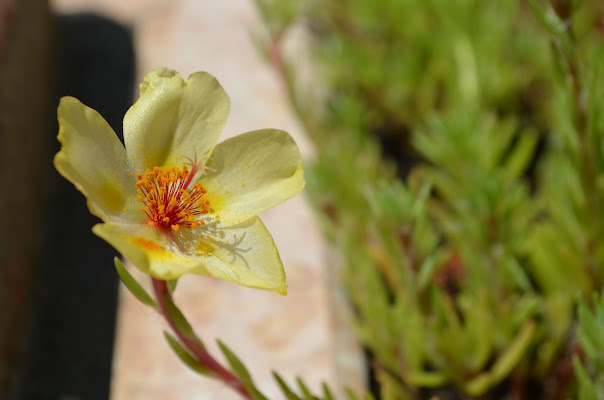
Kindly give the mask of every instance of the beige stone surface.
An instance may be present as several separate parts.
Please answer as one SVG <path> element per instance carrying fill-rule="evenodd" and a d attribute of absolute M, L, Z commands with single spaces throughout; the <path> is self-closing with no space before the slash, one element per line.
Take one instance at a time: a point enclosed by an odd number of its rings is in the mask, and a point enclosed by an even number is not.
<path fill-rule="evenodd" d="M 247 365 L 259 385 L 270 398 L 281 398 L 270 372 L 275 369 L 290 382 L 299 375 L 315 390 L 323 380 L 338 388 L 343 384 L 362 387 L 362 365 L 354 342 L 340 327 L 344 324 L 341 311 L 331 309 L 333 302 L 327 282 L 328 267 L 325 263 L 325 247 L 302 194 L 283 204 L 262 214 L 262 219 L 272 233 L 285 265 L 289 287 L 288 296 L 245 288 L 226 282 L 202 277 L 188 276 L 181 279 L 176 294 L 176 301 L 213 354 L 219 355 L 214 339 L 219 338 L 233 349 Z M 271 68 L 260 59 L 251 41 L 250 32 L 262 28 L 250 0 L 203 1 L 199 0 L 53 0 L 53 7 L 60 12 L 94 11 L 111 17 L 132 27 L 136 41 L 139 82 L 145 73 L 158 66 L 166 66 L 177 70 L 185 77 L 198 70 L 205 70 L 217 77 L 231 98 L 231 114 L 221 139 L 254 129 L 277 128 L 291 132 L 306 156 L 311 156 L 312 149 L 289 110 L 279 79 Z M 112 400 L 193 399 L 235 399 L 239 398 L 222 384 L 196 375 L 181 364 L 171 352 L 162 337 L 163 321 L 155 312 L 138 303 L 127 290 L 121 290 L 114 360 Z"/>

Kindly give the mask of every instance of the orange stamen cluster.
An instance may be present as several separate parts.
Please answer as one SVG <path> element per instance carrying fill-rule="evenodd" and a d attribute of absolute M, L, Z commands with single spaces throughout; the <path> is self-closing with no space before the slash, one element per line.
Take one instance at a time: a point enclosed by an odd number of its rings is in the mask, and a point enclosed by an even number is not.
<path fill-rule="evenodd" d="M 196 171 L 189 171 L 186 165 L 180 169 L 175 167 L 169 168 L 163 168 L 157 167 L 147 170 L 144 175 L 138 173 L 136 186 L 139 200 L 145 205 L 141 209 L 149 218 L 148 224 L 167 230 L 171 229 L 176 232 L 182 227 L 190 228 L 192 229 L 205 224 L 204 220 L 198 217 L 209 212 L 210 202 L 202 197 L 208 192 L 199 182 L 188 188 Z"/>

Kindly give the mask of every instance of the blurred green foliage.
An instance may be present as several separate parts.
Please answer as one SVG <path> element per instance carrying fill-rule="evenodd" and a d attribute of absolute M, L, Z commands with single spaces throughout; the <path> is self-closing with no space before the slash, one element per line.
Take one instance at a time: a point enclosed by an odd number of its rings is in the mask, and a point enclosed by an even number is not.
<path fill-rule="evenodd" d="M 583 301 L 580 302 L 578 312 L 579 326 L 577 330 L 577 336 L 581 351 L 573 360 L 575 372 L 578 382 L 578 400 L 596 400 L 604 398 L 604 352 L 601 350 L 604 349 L 604 291 L 600 294 L 595 294 L 592 298 L 592 302 L 589 306 Z"/>
<path fill-rule="evenodd" d="M 604 4 L 595 0 L 497 0 L 384 0 L 377 2 L 362 0 L 280 1 L 256 0 L 269 32 L 264 44 L 267 56 L 284 79 L 292 105 L 316 148 L 316 158 L 307 164 L 308 193 L 324 232 L 343 262 L 342 277 L 355 311 L 358 336 L 373 358 L 370 362 L 381 399 L 475 398 L 494 399 L 598 399 L 604 396 L 602 297 L 580 307 L 577 322 L 577 298 L 598 292 L 604 283 L 604 49 Z M 310 32 L 311 75 L 285 56 L 281 46 L 291 24 L 303 24 Z"/>

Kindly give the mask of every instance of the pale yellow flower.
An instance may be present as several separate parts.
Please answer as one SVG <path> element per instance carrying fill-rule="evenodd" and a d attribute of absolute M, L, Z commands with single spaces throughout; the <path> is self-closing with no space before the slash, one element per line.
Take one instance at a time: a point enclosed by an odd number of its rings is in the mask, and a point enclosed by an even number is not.
<path fill-rule="evenodd" d="M 110 243 L 139 269 L 158 279 L 174 279 L 188 273 L 216 277 L 247 286 L 286 293 L 287 287 L 282 263 L 272 238 L 257 214 L 288 199 L 301 191 L 305 185 L 299 149 L 293 139 L 285 131 L 266 129 L 245 133 L 217 144 L 230 110 L 229 98 L 215 78 L 204 72 L 195 73 L 185 82 L 176 71 L 160 68 L 148 73 L 140 87 L 140 97 L 124 116 L 124 147 L 114 132 L 97 112 L 71 97 L 62 98 L 58 108 L 59 131 L 58 138 L 62 146 L 54 161 L 59 172 L 76 186 L 87 198 L 90 211 L 105 222 L 93 226 L 93 232 Z"/>

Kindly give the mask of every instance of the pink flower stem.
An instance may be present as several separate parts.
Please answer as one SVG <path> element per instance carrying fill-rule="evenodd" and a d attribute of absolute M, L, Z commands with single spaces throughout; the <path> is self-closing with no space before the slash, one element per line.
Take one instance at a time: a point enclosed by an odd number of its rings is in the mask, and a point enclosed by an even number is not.
<path fill-rule="evenodd" d="M 165 281 L 154 278 L 152 278 L 152 285 L 162 314 L 182 344 L 199 363 L 208 369 L 215 378 L 220 380 L 239 393 L 246 399 L 252 400 L 252 397 L 241 380 L 234 375 L 213 358 L 201 344 L 197 341 L 189 338 L 181 332 L 179 330 L 170 315 L 165 302 L 165 298 L 172 300 L 171 294 Z"/>

